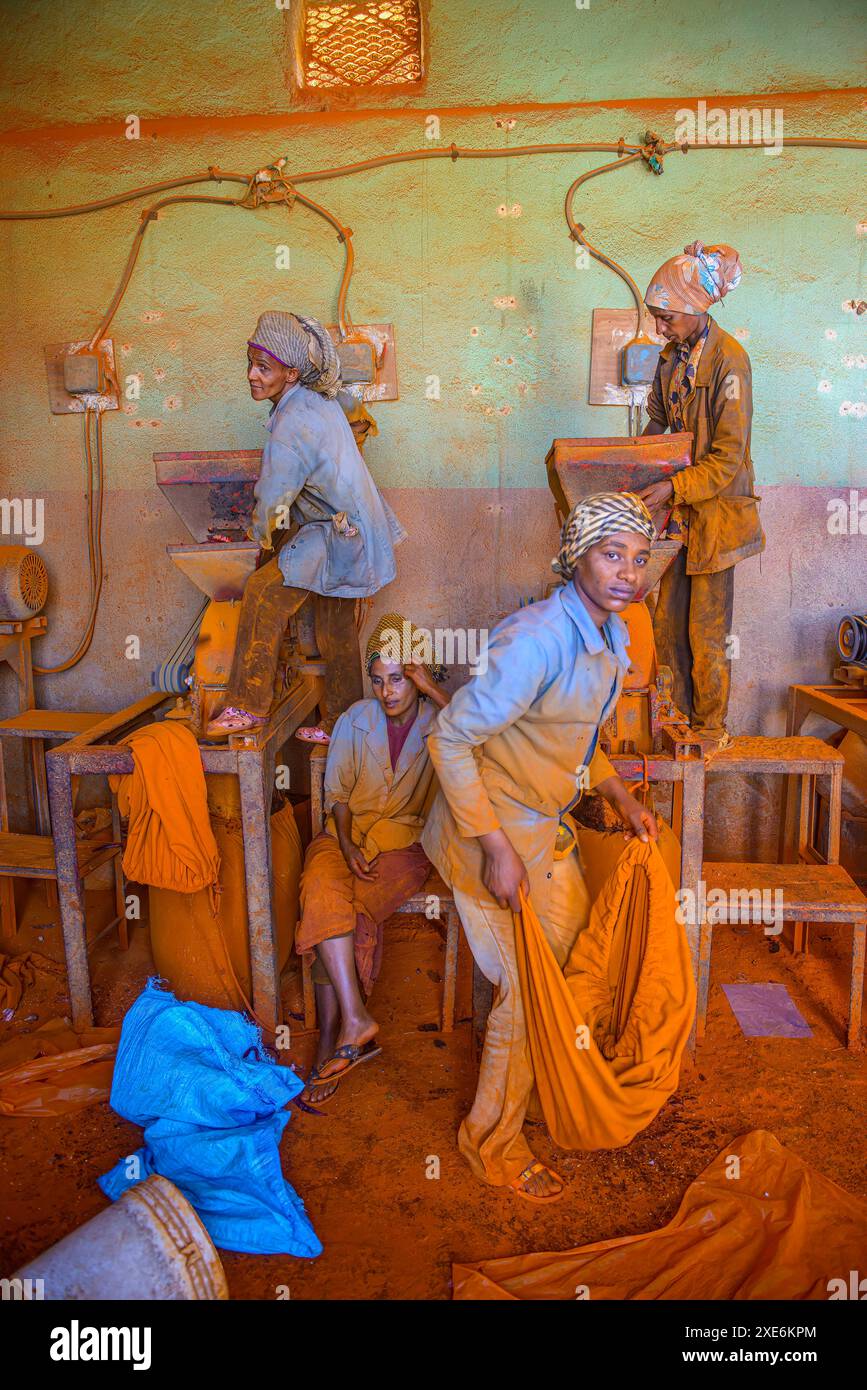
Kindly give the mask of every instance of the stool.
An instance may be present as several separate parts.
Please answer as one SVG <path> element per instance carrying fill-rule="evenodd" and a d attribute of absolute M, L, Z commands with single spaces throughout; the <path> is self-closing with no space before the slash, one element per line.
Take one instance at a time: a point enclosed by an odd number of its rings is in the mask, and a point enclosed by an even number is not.
<path fill-rule="evenodd" d="M 799 778 L 797 810 L 788 779 L 784 784 L 778 855 L 779 863 L 837 864 L 839 860 L 842 784 L 844 760 L 842 754 L 819 738 L 802 736 L 779 738 L 756 736 L 738 737 L 732 740 L 728 747 L 707 758 L 707 773 L 760 772 Z M 818 783 L 824 783 L 828 806 L 823 853 L 815 843 L 819 821 L 816 792 Z M 800 952 L 808 949 L 809 922 L 795 921 L 793 925 L 793 951 Z"/>
<path fill-rule="evenodd" d="M 706 773 L 768 773 L 800 778 L 797 811 L 786 782 L 779 845 L 780 864 L 703 864 L 702 878 L 709 892 L 711 885 L 723 888 L 738 906 L 719 912 L 716 920 L 748 923 L 754 920 L 750 894 L 780 888 L 783 894 L 782 920 L 793 922 L 793 952 L 807 949 L 809 920 L 853 923 L 852 991 L 864 973 L 864 926 L 862 914 L 867 900 L 838 862 L 842 797 L 843 755 L 819 738 L 800 736 L 787 737 L 737 736 L 727 747 L 706 756 Z M 712 924 L 702 919 L 696 1029 L 697 1040 L 703 1035 L 707 1012 Z M 828 807 L 823 850 L 815 843 L 818 818 L 816 811 L 816 786 L 825 782 Z M 857 1005 L 850 999 L 848 1045 L 853 1050 L 860 1048 L 860 983 Z"/>
<path fill-rule="evenodd" d="M 444 923 L 446 944 L 441 1012 L 441 1031 L 453 1032 L 460 921 L 451 890 L 433 869 L 422 889 L 395 911 L 402 914 L 422 914 L 430 919 Z M 311 811 L 311 829 L 314 836 L 322 830 L 324 823 L 323 788 L 327 749 L 324 745 L 313 746 L 310 755 Z M 302 957 L 302 974 L 305 1028 L 314 1028 L 316 1020 L 315 993 L 311 974 L 314 952 L 303 952 Z M 430 917 L 431 898 L 436 900 L 437 912 Z"/>
<path fill-rule="evenodd" d="M 55 875 L 42 872 L 46 863 L 44 847 L 37 849 L 36 840 L 47 840 L 51 845 L 51 827 L 44 760 L 45 742 L 67 740 L 93 727 L 106 716 L 100 713 L 43 710 L 29 707 L 16 715 L 0 721 L 0 830 L 3 836 L 2 862 L 0 866 L 0 905 L 4 929 L 10 923 L 14 935 L 16 926 L 12 877 L 43 877 L 51 886 L 50 903 L 56 901 Z M 9 832 L 2 739 L 12 737 L 26 740 L 30 751 L 36 821 L 40 835 L 20 837 L 30 842 L 27 846 L 15 846 L 17 836 Z M 128 944 L 124 900 L 124 891 L 119 857 L 114 864 L 117 909 L 121 919 L 120 936 L 123 947 Z M 112 797 L 113 833 L 119 843 L 120 827 Z M 25 873 L 21 866 L 41 867 L 38 873 Z M 91 864 L 88 873 L 97 866 Z"/>
<path fill-rule="evenodd" d="M 847 1040 L 850 1051 L 861 1051 L 861 1017 L 867 931 L 867 899 L 841 865 L 726 863 L 706 862 L 703 867 L 703 878 L 708 896 L 715 890 L 723 890 L 722 907 L 714 909 L 715 923 L 703 919 L 701 927 L 704 945 L 698 992 L 697 1039 L 704 1035 L 707 1008 L 711 942 L 714 923 L 734 924 L 762 922 L 763 892 L 780 892 L 782 896 L 781 920 L 797 923 L 806 920 L 828 923 L 852 923 L 853 936 Z"/>

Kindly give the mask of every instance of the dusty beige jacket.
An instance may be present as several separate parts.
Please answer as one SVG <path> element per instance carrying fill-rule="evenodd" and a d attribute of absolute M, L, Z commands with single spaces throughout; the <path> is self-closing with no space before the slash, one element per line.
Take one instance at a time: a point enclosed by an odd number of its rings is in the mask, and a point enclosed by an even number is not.
<path fill-rule="evenodd" d="M 752 407 L 751 365 L 748 355 L 736 340 L 712 319 L 696 373 L 696 388 L 684 411 L 685 428 L 694 434 L 693 465 L 673 476 L 675 502 L 674 521 L 685 520 L 688 530 L 687 574 L 715 573 L 764 550 L 765 540 L 759 518 L 750 450 Z M 650 420 L 670 428 L 669 399 L 671 380 L 676 363 L 674 344 L 669 343 L 662 351 L 647 404 Z"/>
<path fill-rule="evenodd" d="M 347 804 L 352 814 L 352 838 L 368 858 L 385 850 L 405 848 L 418 840 L 436 790 L 435 774 L 427 749 L 427 738 L 434 724 L 437 711 L 429 701 L 420 700 L 417 716 L 402 748 L 394 771 L 391 766 L 386 716 L 378 700 L 370 698 L 356 702 L 336 720 L 328 750 L 324 782 L 324 809 L 327 815 L 325 830 L 337 837 L 332 809 L 335 801 Z"/>

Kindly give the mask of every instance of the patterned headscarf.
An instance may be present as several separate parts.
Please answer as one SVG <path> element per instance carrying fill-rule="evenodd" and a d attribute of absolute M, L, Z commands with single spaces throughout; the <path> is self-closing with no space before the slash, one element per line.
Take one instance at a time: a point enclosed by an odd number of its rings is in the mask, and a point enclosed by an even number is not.
<path fill-rule="evenodd" d="M 650 513 L 644 503 L 637 495 L 627 492 L 608 492 L 591 495 L 573 507 L 562 529 L 560 550 L 552 563 L 552 569 L 569 581 L 576 568 L 577 560 L 593 546 L 615 534 L 624 531 L 638 533 L 652 542 L 656 534 Z"/>
<path fill-rule="evenodd" d="M 668 414 L 672 428 L 676 431 L 686 431 L 685 409 L 695 392 L 695 386 L 697 369 L 709 331 L 709 322 L 692 348 L 685 341 L 675 344 L 675 363 L 670 382 L 669 391 Z"/>
<path fill-rule="evenodd" d="M 742 270 L 738 252 L 726 244 L 706 247 L 699 240 L 686 247 L 683 254 L 667 260 L 654 275 L 645 296 L 647 307 L 698 316 L 706 312 L 712 304 L 719 302 L 741 282 Z"/>
<path fill-rule="evenodd" d="M 267 311 L 260 316 L 248 346 L 263 350 L 286 367 L 298 368 L 300 383 L 332 400 L 341 388 L 340 364 L 335 345 L 326 328 L 315 319 L 282 311 Z"/>
<path fill-rule="evenodd" d="M 430 636 L 397 614 L 389 613 L 381 617 L 368 641 L 365 656 L 365 667 L 368 673 L 374 661 L 380 659 L 388 663 L 405 665 L 415 663 L 419 658 L 413 653 L 430 647 Z M 436 682 L 443 682 L 446 677 L 445 667 L 431 660 L 420 662 Z"/>

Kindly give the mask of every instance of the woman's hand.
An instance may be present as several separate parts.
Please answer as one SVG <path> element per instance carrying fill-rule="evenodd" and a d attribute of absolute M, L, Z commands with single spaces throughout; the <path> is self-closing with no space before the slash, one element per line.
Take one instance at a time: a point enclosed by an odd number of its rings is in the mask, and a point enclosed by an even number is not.
<path fill-rule="evenodd" d="M 426 668 L 421 663 L 408 663 L 404 665 L 405 676 L 416 686 L 420 693 L 425 695 L 440 708 L 444 708 L 449 702 L 449 696 L 434 682 Z"/>
<path fill-rule="evenodd" d="M 404 665 L 404 674 L 417 688 L 423 694 L 430 694 L 435 691 L 436 686 L 425 667 L 419 663 L 408 663 Z"/>
<path fill-rule="evenodd" d="M 674 496 L 674 487 L 671 478 L 666 478 L 638 490 L 636 495 L 644 502 L 651 514 L 659 513 Z"/>
<path fill-rule="evenodd" d="M 340 846 L 345 861 L 352 874 L 357 878 L 363 881 L 372 881 L 378 878 L 378 870 L 376 866 L 378 855 L 368 863 L 361 849 L 351 842 Z"/>
<path fill-rule="evenodd" d="M 483 883 L 502 909 L 509 907 L 515 912 L 520 911 L 519 889 L 523 888 L 526 897 L 529 893 L 529 880 L 525 866 L 503 830 L 498 830 L 479 837 L 485 856 Z"/>
<path fill-rule="evenodd" d="M 598 784 L 595 789 L 616 809 L 626 827 L 625 838 L 629 839 L 636 835 L 642 842 L 658 840 L 658 828 L 655 816 L 630 793 L 620 777 L 615 775 Z"/>

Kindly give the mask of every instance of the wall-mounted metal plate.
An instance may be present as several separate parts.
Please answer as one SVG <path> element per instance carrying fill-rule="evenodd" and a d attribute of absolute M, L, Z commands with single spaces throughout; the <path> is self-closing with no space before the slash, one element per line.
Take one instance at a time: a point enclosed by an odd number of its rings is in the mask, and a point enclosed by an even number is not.
<path fill-rule="evenodd" d="M 100 393 L 71 393 L 67 391 L 64 379 L 64 359 L 88 346 L 88 340 L 80 340 L 76 342 L 49 344 L 44 349 L 50 408 L 53 414 L 82 413 L 88 408 L 100 410 L 117 410 L 119 406 L 113 340 L 105 338 L 100 340 L 96 347 L 100 360 L 105 389 Z"/>
<path fill-rule="evenodd" d="M 646 395 L 648 388 L 640 386 L 624 386 L 622 380 L 621 355 L 623 349 L 638 331 L 636 310 L 594 309 L 592 319 L 592 328 L 589 403 L 596 405 L 623 406 L 636 403 Z M 663 344 L 664 340 L 655 333 L 654 320 L 648 316 L 643 316 L 641 330 L 655 343 Z"/>
<path fill-rule="evenodd" d="M 396 400 L 399 396 L 395 348 L 394 324 L 353 324 L 350 337 L 362 336 L 370 341 L 373 347 L 376 361 L 375 378 L 373 382 L 363 386 L 363 398 L 364 402 Z M 340 340 L 339 327 L 329 325 L 329 331 L 336 344 Z"/>

